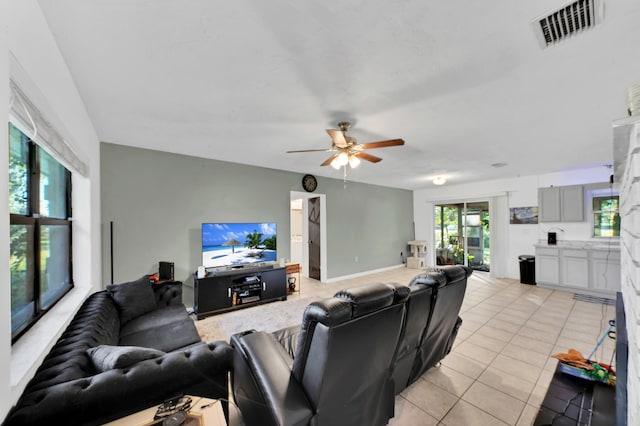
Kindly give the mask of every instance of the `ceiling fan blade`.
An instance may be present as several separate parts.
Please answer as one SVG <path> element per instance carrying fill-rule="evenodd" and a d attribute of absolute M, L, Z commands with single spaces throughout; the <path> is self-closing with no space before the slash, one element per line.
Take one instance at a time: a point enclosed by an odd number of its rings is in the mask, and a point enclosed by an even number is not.
<path fill-rule="evenodd" d="M 347 147 L 347 144 L 348 145 L 343 132 L 339 130 L 335 129 L 326 129 L 326 131 L 329 135 L 333 141 L 336 146 L 342 148 Z"/>
<path fill-rule="evenodd" d="M 336 153 L 331 156 L 320 165 L 322 166 L 326 166 L 330 164 L 333 160 L 334 159 L 340 154 L 338 153 Z"/>
<path fill-rule="evenodd" d="M 404 139 L 392 139 L 388 140 L 370 143 L 358 144 L 354 149 L 370 149 L 404 145 Z"/>
<path fill-rule="evenodd" d="M 311 152 L 328 152 L 331 150 L 327 149 L 312 149 L 310 150 L 296 150 L 286 151 L 286 153 L 294 153 Z"/>
<path fill-rule="evenodd" d="M 381 162 L 382 158 L 363 152 L 355 152 L 357 153 L 353 153 L 354 156 L 355 154 L 358 158 L 374 163 Z"/>

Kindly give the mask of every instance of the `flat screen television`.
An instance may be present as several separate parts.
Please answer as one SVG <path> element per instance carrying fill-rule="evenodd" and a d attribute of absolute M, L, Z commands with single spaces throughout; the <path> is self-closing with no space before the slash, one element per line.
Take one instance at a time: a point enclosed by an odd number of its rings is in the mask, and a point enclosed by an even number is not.
<path fill-rule="evenodd" d="M 276 242 L 277 228 L 276 223 L 202 223 L 202 265 L 206 268 L 238 268 L 253 265 L 275 263 L 277 259 L 277 246 Z"/>

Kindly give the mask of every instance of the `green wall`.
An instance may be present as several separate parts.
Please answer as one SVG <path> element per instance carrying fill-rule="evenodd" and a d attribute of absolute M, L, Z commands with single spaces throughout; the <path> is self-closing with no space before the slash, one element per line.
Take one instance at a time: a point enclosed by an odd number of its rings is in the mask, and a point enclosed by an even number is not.
<path fill-rule="evenodd" d="M 113 222 L 114 282 L 123 282 L 157 271 L 158 260 L 175 262 L 175 277 L 189 285 L 192 281 L 192 274 L 201 263 L 200 244 L 201 222 L 276 222 L 278 227 L 278 257 L 290 258 L 290 191 L 301 191 L 302 174 L 111 144 L 101 143 L 101 187 L 103 259 L 103 286 L 111 283 L 110 260 L 110 223 Z M 413 239 L 413 196 L 411 191 L 358 183 L 336 179 L 318 177 L 318 193 L 326 195 L 327 222 L 327 279 L 393 266 L 401 263 L 400 252 L 407 253 L 407 241 Z"/>

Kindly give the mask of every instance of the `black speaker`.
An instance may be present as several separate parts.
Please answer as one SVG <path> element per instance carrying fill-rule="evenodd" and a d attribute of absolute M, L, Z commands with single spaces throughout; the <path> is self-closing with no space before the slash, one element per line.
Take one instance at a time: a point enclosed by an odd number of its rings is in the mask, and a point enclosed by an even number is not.
<path fill-rule="evenodd" d="M 557 233 L 555 232 L 548 232 L 548 239 L 547 241 L 548 245 L 556 245 L 557 243 Z"/>
<path fill-rule="evenodd" d="M 159 264 L 159 279 L 162 280 L 169 280 L 173 281 L 174 279 L 174 263 L 172 262 L 168 262 L 160 261 Z"/>

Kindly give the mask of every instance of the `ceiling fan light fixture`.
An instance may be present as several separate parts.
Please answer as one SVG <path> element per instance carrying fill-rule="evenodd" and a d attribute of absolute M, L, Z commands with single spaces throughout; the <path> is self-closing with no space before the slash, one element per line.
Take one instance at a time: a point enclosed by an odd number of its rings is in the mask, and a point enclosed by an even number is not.
<path fill-rule="evenodd" d="M 351 168 L 355 168 L 359 165 L 361 161 L 360 160 L 356 155 L 352 154 L 350 155 L 349 156 L 349 166 L 350 164 Z"/>
<path fill-rule="evenodd" d="M 446 178 L 442 176 L 438 176 L 433 179 L 433 183 L 436 185 L 443 185 L 445 182 L 446 184 Z"/>
<path fill-rule="evenodd" d="M 338 156 L 335 161 L 340 165 L 338 166 L 344 166 L 348 164 L 349 160 L 349 156 L 346 152 L 342 151 Z"/>
<path fill-rule="evenodd" d="M 330 164 L 334 169 L 339 170 L 341 167 L 340 163 L 339 165 L 338 157 L 335 157 L 331 162 Z"/>

